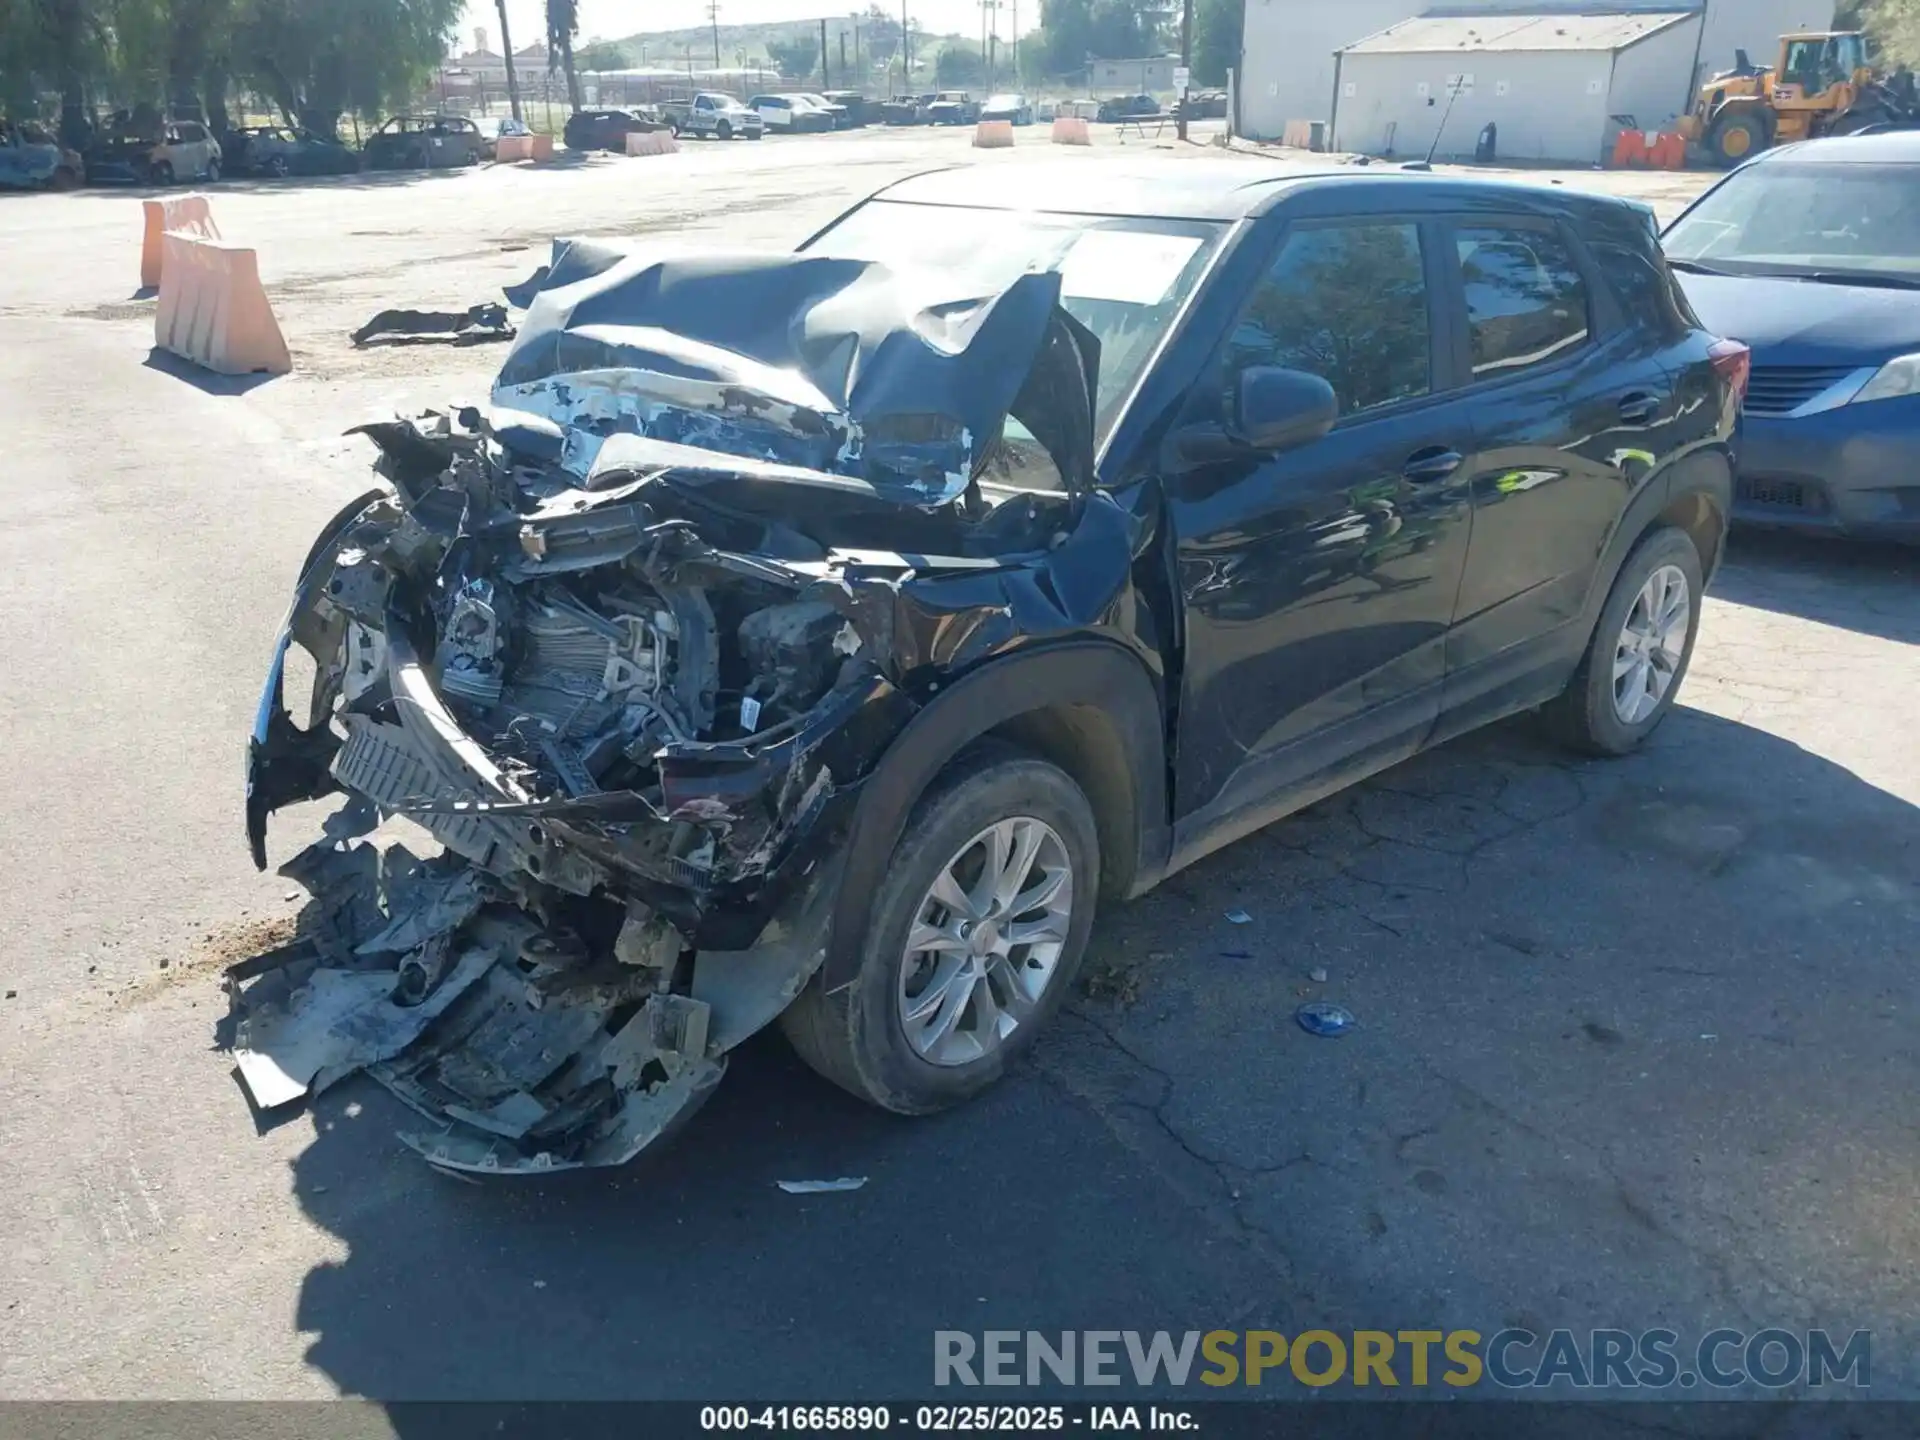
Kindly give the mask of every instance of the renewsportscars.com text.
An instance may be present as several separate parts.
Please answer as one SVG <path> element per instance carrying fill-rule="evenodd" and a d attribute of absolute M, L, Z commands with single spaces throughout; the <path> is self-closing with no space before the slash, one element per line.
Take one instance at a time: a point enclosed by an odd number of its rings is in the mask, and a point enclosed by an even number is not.
<path fill-rule="evenodd" d="M 937 1331 L 934 1337 L 935 1386 L 1163 1386 L 1256 1387 L 1267 1385 L 1398 1387 L 1615 1390 L 1839 1387 L 1864 1390 L 1871 1385 L 1871 1332 L 1857 1329 L 1838 1341 L 1826 1331 L 1713 1329 L 1688 1342 L 1673 1330 L 1557 1329 L 1544 1335 L 1509 1327 L 1486 1335 L 1474 1330 L 1309 1330 L 1290 1337 L 1274 1331 Z"/>

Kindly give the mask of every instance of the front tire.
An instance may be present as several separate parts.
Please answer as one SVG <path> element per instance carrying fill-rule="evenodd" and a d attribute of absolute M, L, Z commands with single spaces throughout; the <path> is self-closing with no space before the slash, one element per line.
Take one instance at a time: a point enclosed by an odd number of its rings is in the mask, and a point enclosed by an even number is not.
<path fill-rule="evenodd" d="M 729 121 L 722 120 L 717 124 L 715 134 L 719 141 L 726 142 L 732 139 L 732 127 Z"/>
<path fill-rule="evenodd" d="M 1060 768 L 1009 747 L 983 744 L 957 759 L 918 804 L 872 897 L 854 980 L 829 995 L 819 974 L 782 1017 L 782 1028 L 803 1060 L 819 1074 L 871 1104 L 901 1114 L 929 1114 L 967 1100 L 991 1085 L 1045 1027 L 1071 990 L 1093 921 L 1100 870 L 1097 830 L 1091 807 L 1078 786 Z"/>
<path fill-rule="evenodd" d="M 1717 162 L 1724 167 L 1733 168 L 1768 147 L 1769 139 L 1766 124 L 1754 113 L 1741 113 L 1724 117 L 1716 123 L 1708 137 L 1707 147 Z"/>
<path fill-rule="evenodd" d="M 1678 529 L 1664 526 L 1649 533 L 1636 545 L 1616 578 L 1585 655 L 1567 690 L 1542 711 L 1550 728 L 1563 743 L 1589 754 L 1620 757 L 1641 745 L 1671 709 L 1689 665 L 1698 629 L 1704 587 L 1700 557 L 1690 536 Z"/>

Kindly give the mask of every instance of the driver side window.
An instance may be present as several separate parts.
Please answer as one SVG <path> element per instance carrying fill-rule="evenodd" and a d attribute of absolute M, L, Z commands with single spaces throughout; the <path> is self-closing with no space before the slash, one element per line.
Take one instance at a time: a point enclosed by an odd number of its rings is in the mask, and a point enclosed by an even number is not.
<path fill-rule="evenodd" d="M 1275 366 L 1316 374 L 1333 386 L 1342 418 L 1429 392 L 1431 351 L 1429 309 L 1419 227 L 1411 222 L 1353 222 L 1293 229 L 1258 285 L 1227 343 L 1223 380 L 1230 397 L 1240 372 L 1250 366 Z"/>

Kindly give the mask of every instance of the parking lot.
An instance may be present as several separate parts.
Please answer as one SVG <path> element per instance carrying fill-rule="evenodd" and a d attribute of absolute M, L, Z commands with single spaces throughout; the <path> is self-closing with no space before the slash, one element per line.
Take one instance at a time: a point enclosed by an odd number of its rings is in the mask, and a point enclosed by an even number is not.
<path fill-rule="evenodd" d="M 393 1139 L 402 1107 L 366 1080 L 257 1124 L 219 1047 L 219 968 L 285 936 L 290 884 L 251 869 L 242 832 L 240 754 L 290 580 L 318 525 L 366 485 L 367 446 L 341 433 L 369 415 L 479 397 L 499 347 L 354 350 L 346 334 L 384 307 L 466 308 L 533 270 L 555 235 L 611 234 L 788 247 L 887 180 L 943 164 L 1017 165 L 1050 146 L 1037 126 L 1008 153 L 970 150 L 966 132 L 862 131 L 757 144 L 685 143 L 679 155 L 220 185 L 212 203 L 225 236 L 253 246 L 295 362 L 286 378 L 230 383 L 151 359 L 152 299 L 138 296 L 139 191 L 92 190 L 0 200 L 0 387 L 6 420 L 0 853 L 15 901 L 0 950 L 0 1051 L 10 1058 L 0 1126 L 0 1398 L 921 1396 L 939 1329 L 1478 1329 L 1873 1330 L 1873 1395 L 1920 1399 L 1920 1138 L 1914 964 L 1920 916 L 1920 555 L 1739 532 L 1712 591 L 1679 708 L 1640 755 L 1613 763 L 1568 759 L 1519 719 L 1450 745 L 1235 845 L 1097 924 L 1081 994 L 1029 1063 L 981 1101 L 929 1121 L 882 1116 L 811 1076 L 773 1034 L 749 1043 L 713 1102 L 678 1141 L 627 1170 L 519 1184 L 465 1185 L 430 1172 Z M 1710 177 L 1587 172 L 1521 177 L 1640 195 L 1669 217 Z M 1291 1018 L 1308 997 L 1338 1000 L 1359 1022 L 1344 1038 L 1310 1037 Z M 1202 166 L 1245 162 L 1168 132 L 1124 144 Z M 791 1196 L 777 1180 L 867 1176 L 853 1193 Z M 318 831 L 303 815 L 276 822 L 276 860 Z"/>

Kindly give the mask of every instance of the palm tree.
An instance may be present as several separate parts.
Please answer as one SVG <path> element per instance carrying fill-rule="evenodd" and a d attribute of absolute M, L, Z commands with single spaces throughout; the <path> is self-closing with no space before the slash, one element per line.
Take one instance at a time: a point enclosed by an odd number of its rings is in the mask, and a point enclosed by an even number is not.
<path fill-rule="evenodd" d="M 501 38 L 511 115 L 517 121 L 522 120 L 522 111 L 514 63 L 513 51 L 508 23 L 506 0 L 496 0 L 501 27 Z"/>
<path fill-rule="evenodd" d="M 573 42 L 578 30 L 578 0 L 546 0 L 550 75 L 557 59 L 564 71 L 571 110 L 577 111 L 582 107 L 582 98 L 574 61 Z"/>

